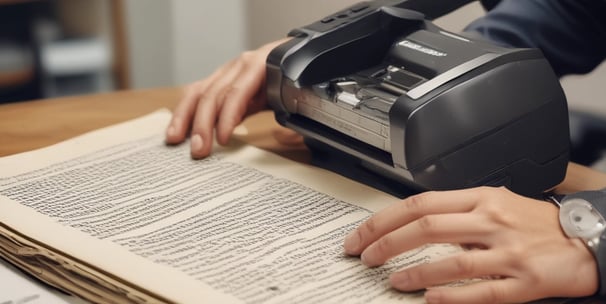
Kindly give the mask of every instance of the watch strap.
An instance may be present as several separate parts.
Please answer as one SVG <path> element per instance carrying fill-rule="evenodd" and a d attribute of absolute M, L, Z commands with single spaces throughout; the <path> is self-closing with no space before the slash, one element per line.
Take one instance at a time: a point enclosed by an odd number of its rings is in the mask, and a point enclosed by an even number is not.
<path fill-rule="evenodd" d="M 603 231 L 600 237 L 600 243 L 595 253 L 595 257 L 598 268 L 599 282 L 599 288 L 597 294 L 601 297 L 606 297 L 606 231 Z"/>
<path fill-rule="evenodd" d="M 591 191 L 583 191 L 558 197 L 554 195 L 550 196 L 551 199 L 558 199 L 558 205 L 560 205 L 569 199 L 576 198 L 582 199 L 588 202 L 606 219 L 606 189 Z M 598 247 L 593 253 L 598 267 L 599 281 L 599 289 L 597 294 L 602 297 L 606 297 L 606 229 L 600 235 Z"/>

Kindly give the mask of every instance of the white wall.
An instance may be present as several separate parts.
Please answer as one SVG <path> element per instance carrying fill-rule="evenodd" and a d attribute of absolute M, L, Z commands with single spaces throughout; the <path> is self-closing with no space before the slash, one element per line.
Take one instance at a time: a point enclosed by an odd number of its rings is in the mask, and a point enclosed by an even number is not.
<path fill-rule="evenodd" d="M 172 60 L 174 52 L 172 44 L 173 30 L 172 10 L 171 1 L 161 0 L 125 0 L 126 31 L 128 47 L 128 59 L 130 70 L 130 83 L 133 88 L 140 88 L 168 86 L 174 84 L 174 64 Z"/>
<path fill-rule="evenodd" d="M 231 0 L 211 1 L 189 0 L 179 0 L 175 1 L 166 1 L 172 3 L 173 13 L 173 41 L 174 51 L 173 55 L 174 73 L 174 83 L 179 84 L 188 83 L 209 74 L 222 64 L 233 58 L 246 49 L 245 4 L 246 0 Z"/>
<path fill-rule="evenodd" d="M 245 49 L 245 19 L 243 0 L 202 1 L 190 0 L 167 1 L 163 0 L 125 0 L 125 9 L 132 87 L 137 88 L 182 85 L 196 80 L 210 73 L 221 64 L 234 57 Z"/>
<path fill-rule="evenodd" d="M 248 21 L 247 19 L 247 32 L 248 38 L 247 45 L 251 48 L 255 48 L 267 42 L 273 41 L 286 36 L 290 30 L 316 21 L 329 14 L 335 12 L 356 2 L 353 0 L 308 0 L 304 1 L 288 0 L 245 0 Z"/>

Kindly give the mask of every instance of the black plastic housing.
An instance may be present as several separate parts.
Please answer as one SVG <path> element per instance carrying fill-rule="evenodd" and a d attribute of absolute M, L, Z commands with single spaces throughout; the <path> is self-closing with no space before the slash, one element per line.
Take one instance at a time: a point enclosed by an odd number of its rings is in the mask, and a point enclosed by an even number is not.
<path fill-rule="evenodd" d="M 534 196 L 559 184 L 565 176 L 569 155 L 568 111 L 565 96 L 558 79 L 540 51 L 535 49 L 510 49 L 448 32 L 435 26 L 420 13 L 409 9 L 428 1 L 370 1 L 359 3 L 317 22 L 291 32 L 293 39 L 275 48 L 267 58 L 267 89 L 269 103 L 279 123 L 299 132 L 308 138 L 353 156 L 366 167 L 384 176 L 420 190 L 449 190 L 484 185 L 505 186 L 517 193 Z M 360 71 L 385 67 L 397 66 L 425 80 L 403 91 L 389 110 L 390 151 L 382 150 L 297 113 L 297 102 L 312 90 L 312 86 L 342 78 L 359 79 Z M 419 9 L 433 18 L 455 8 L 451 6 L 435 10 L 425 7 Z"/>

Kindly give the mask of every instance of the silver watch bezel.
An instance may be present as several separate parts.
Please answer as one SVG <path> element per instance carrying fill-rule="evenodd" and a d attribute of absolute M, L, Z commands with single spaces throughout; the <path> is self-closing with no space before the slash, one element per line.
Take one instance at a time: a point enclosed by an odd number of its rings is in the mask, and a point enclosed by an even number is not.
<path fill-rule="evenodd" d="M 600 241 L 600 237 L 606 228 L 606 220 L 602 215 L 592 204 L 592 203 L 582 198 L 576 197 L 565 197 L 560 204 L 559 216 L 559 220 L 563 230 L 566 235 L 571 238 L 579 238 L 584 241 L 587 246 L 596 254 Z M 586 219 L 587 223 L 574 224 L 575 218 L 576 217 L 580 218 L 577 221 L 583 220 L 583 215 Z M 591 227 L 587 227 L 587 225 L 591 225 Z"/>

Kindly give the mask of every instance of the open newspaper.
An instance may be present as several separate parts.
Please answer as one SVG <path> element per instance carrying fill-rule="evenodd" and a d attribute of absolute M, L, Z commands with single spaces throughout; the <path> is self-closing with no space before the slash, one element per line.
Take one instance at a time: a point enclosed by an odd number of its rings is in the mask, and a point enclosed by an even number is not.
<path fill-rule="evenodd" d="M 271 153 L 243 144 L 215 148 L 212 156 L 202 160 L 190 160 L 188 145 L 166 146 L 163 141 L 163 132 L 170 118 L 169 110 L 163 110 L 132 121 L 99 130 L 41 150 L 0 158 L 0 256 L 51 285 L 93 302 L 118 303 L 371 303 L 375 302 L 422 303 L 422 295 L 401 293 L 390 288 L 387 279 L 390 272 L 451 254 L 456 248 L 445 245 L 426 246 L 404 254 L 381 267 L 367 268 L 356 258 L 343 255 L 342 244 L 343 237 L 375 211 L 395 202 L 396 198 L 323 170 L 285 159 Z"/>

